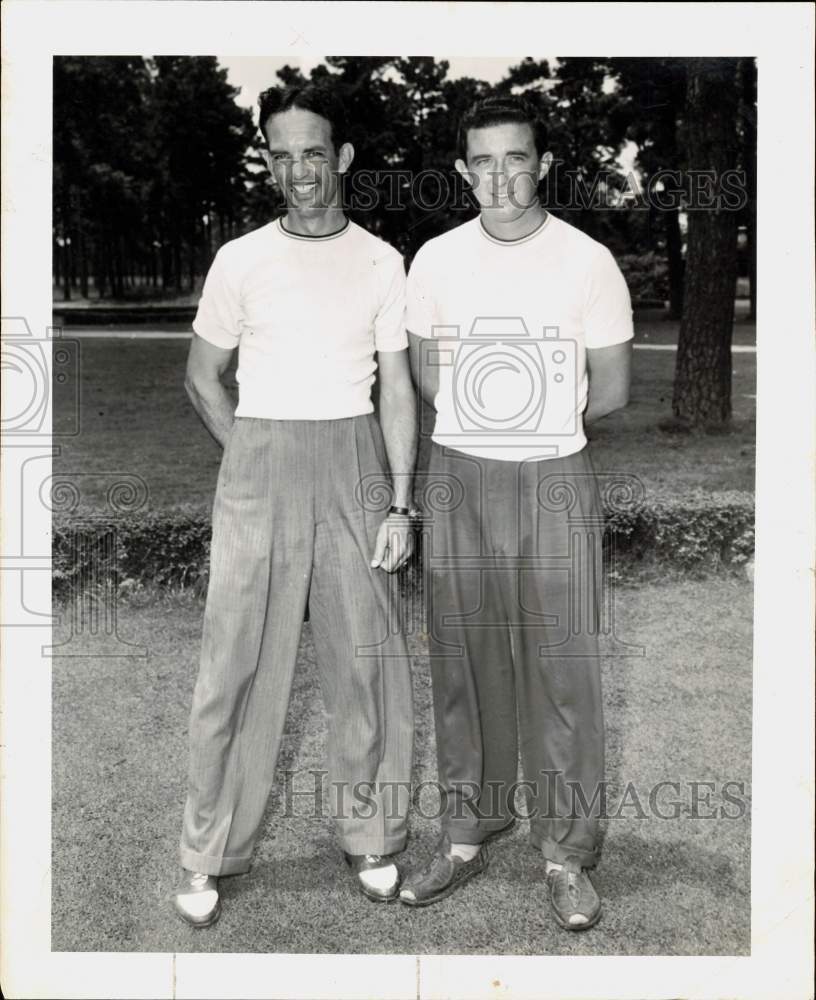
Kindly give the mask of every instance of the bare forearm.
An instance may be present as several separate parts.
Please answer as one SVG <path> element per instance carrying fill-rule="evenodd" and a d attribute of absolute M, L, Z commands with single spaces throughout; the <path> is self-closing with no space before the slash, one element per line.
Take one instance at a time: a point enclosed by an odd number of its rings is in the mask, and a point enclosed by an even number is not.
<path fill-rule="evenodd" d="M 587 406 L 584 415 L 584 424 L 590 424 L 627 405 L 628 401 L 628 392 L 625 396 L 621 392 L 604 394 L 600 393 L 593 394 L 590 390 Z"/>
<path fill-rule="evenodd" d="M 629 398 L 631 376 L 632 342 L 628 341 L 605 348 L 587 350 L 587 362 L 589 381 L 587 406 L 584 415 L 584 423 L 589 424 L 627 405 Z"/>
<path fill-rule="evenodd" d="M 435 410 L 435 402 L 439 389 L 439 365 L 433 362 L 432 354 L 438 350 L 438 345 L 432 341 L 421 338 L 409 332 L 410 360 L 413 380 L 422 399 Z"/>
<path fill-rule="evenodd" d="M 382 392 L 380 399 L 380 420 L 393 482 L 393 505 L 409 508 L 412 498 L 412 481 L 416 461 L 418 434 L 416 400 L 409 379 L 401 392 Z"/>
<path fill-rule="evenodd" d="M 223 447 L 233 423 L 235 406 L 227 390 L 218 379 L 199 378 L 185 380 L 185 388 L 194 408 L 212 437 Z"/>

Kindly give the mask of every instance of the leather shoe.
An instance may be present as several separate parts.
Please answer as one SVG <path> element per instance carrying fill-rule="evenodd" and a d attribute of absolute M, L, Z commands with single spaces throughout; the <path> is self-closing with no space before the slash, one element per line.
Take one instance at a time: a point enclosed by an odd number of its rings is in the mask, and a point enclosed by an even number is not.
<path fill-rule="evenodd" d="M 444 899 L 469 880 L 487 869 L 489 859 L 486 847 L 483 843 L 474 858 L 468 861 L 449 853 L 451 846 L 449 836 L 445 834 L 428 862 L 422 867 L 413 871 L 405 878 L 400 893 L 400 902 L 408 906 L 419 907 L 430 905 Z"/>
<path fill-rule="evenodd" d="M 560 926 L 567 930 L 576 931 L 586 930 L 596 924 L 601 915 L 601 901 L 586 871 L 582 869 L 578 858 L 571 856 L 566 859 L 561 869 L 552 869 L 547 877 L 552 908 L 556 919 Z M 573 923 L 574 917 L 583 917 L 584 919 Z"/>
<path fill-rule="evenodd" d="M 369 854 L 363 855 L 354 855 L 344 852 L 344 856 L 355 877 L 355 882 L 362 893 L 369 899 L 376 902 L 386 902 L 396 898 L 399 885 L 399 871 L 395 863 L 387 856 Z M 371 873 L 371 878 L 365 878 L 363 873 Z"/>
<path fill-rule="evenodd" d="M 174 909 L 187 923 L 196 928 L 209 927 L 217 921 L 221 913 L 220 895 L 218 889 L 218 877 L 184 870 L 182 879 L 173 896 Z"/>

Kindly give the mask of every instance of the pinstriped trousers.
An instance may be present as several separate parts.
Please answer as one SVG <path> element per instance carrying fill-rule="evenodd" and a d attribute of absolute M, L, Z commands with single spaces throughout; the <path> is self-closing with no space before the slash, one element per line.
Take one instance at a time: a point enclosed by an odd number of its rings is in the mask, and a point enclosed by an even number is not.
<path fill-rule="evenodd" d="M 523 463 L 478 458 L 432 444 L 429 481 L 452 485 L 453 502 L 434 513 L 425 565 L 431 602 L 430 649 L 439 774 L 446 805 L 442 823 L 454 842 L 476 844 L 509 824 L 514 816 L 530 815 L 530 840 L 550 860 L 561 863 L 574 854 L 586 868 L 596 864 L 600 793 L 604 768 L 604 732 L 598 636 L 599 629 L 603 521 L 595 475 L 587 449 L 566 457 Z M 525 783 L 517 782 L 519 750 Z M 517 792 L 526 794 L 526 808 L 514 801 Z"/>
<path fill-rule="evenodd" d="M 382 475 L 387 466 L 380 425 L 373 415 L 325 421 L 294 421 L 236 418 L 223 454 L 214 504 L 210 579 L 204 620 L 200 666 L 191 711 L 189 784 L 180 845 L 183 867 L 217 876 L 247 872 L 274 777 L 307 600 L 328 726 L 328 776 L 332 790 L 332 811 L 342 848 L 350 853 L 391 854 L 405 846 L 413 731 L 410 667 L 403 636 L 394 627 L 396 612 L 386 572 L 369 567 L 381 515 L 364 509 L 355 491 L 365 476 Z M 360 784 L 377 808 L 355 809 L 353 789 Z M 405 788 L 403 795 L 394 795 L 395 784 Z"/>

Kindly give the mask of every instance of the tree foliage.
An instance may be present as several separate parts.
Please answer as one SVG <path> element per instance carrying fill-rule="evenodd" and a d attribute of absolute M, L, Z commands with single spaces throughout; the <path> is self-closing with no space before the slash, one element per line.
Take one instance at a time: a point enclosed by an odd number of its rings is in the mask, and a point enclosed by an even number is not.
<path fill-rule="evenodd" d="M 145 289 L 191 290 L 197 275 L 208 265 L 212 246 L 243 230 L 248 148 L 252 138 L 252 116 L 235 103 L 236 90 L 228 85 L 225 72 L 213 57 L 55 57 L 53 98 L 55 275 L 68 297 L 75 286 L 87 297 L 91 282 L 100 298 L 110 294 L 119 297 Z"/>
<path fill-rule="evenodd" d="M 491 90 L 526 94 L 539 103 L 547 120 L 555 164 L 542 186 L 543 201 L 561 216 L 607 244 L 617 254 L 653 254 L 667 262 L 671 304 L 677 316 L 682 307 L 683 250 L 679 211 L 657 210 L 626 196 L 631 184 L 617 158 L 627 142 L 636 143 L 638 176 L 644 185 L 660 171 L 686 169 L 686 61 L 681 59 L 593 58 L 564 57 L 554 62 L 526 58 L 511 67 L 496 86 L 468 77 L 450 79 L 448 62 L 427 57 L 330 57 L 310 72 L 309 81 L 329 81 L 346 105 L 356 158 L 345 184 L 350 216 L 400 249 L 409 260 L 424 241 L 472 217 L 475 207 L 453 165 L 458 154 L 456 124 L 468 105 Z M 132 296 L 192 290 L 220 243 L 268 221 L 282 209 L 267 178 L 252 112 L 238 106 L 225 72 L 212 57 L 163 56 L 159 57 L 55 57 L 54 66 L 54 273 L 65 294 Z M 753 60 L 746 59 L 739 79 L 741 161 L 750 166 L 755 137 L 755 72 Z M 301 70 L 286 65 L 269 85 L 307 82 Z"/>

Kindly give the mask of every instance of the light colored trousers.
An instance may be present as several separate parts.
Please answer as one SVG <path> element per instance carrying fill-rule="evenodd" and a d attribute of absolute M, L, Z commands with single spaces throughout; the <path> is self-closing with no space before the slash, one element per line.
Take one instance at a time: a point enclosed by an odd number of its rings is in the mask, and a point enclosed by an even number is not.
<path fill-rule="evenodd" d="M 430 647 L 439 774 L 446 805 L 442 823 L 454 842 L 476 844 L 510 824 L 515 816 L 530 815 L 530 840 L 550 860 L 561 863 L 574 854 L 587 868 L 596 863 L 600 796 L 604 773 L 604 731 L 598 634 L 600 609 L 603 521 L 596 479 L 587 449 L 566 457 L 523 463 L 476 458 L 433 443 L 428 480 L 450 489 L 452 500 L 433 513 L 424 564 L 431 603 Z M 517 783 L 520 751 L 525 785 Z"/>
<path fill-rule="evenodd" d="M 413 733 L 410 667 L 388 573 L 370 567 L 376 533 L 385 513 L 365 510 L 358 485 L 370 476 L 386 477 L 387 461 L 379 423 L 373 415 L 325 421 L 278 421 L 237 417 L 224 450 L 214 505 L 210 579 L 204 622 L 200 667 L 191 712 L 189 785 L 181 841 L 181 863 L 187 869 L 217 876 L 247 872 L 273 781 L 307 600 L 328 724 L 328 770 L 332 810 L 342 848 L 350 853 L 390 854 L 405 847 Z"/>

